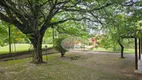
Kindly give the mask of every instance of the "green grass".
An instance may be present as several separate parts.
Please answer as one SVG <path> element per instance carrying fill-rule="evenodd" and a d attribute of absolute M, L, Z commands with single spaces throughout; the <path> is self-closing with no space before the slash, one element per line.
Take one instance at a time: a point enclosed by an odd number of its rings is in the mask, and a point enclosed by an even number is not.
<path fill-rule="evenodd" d="M 113 51 L 113 49 L 112 48 L 104 49 L 106 48 L 97 47 L 99 48 L 94 48 L 93 51 L 99 51 L 112 52 L 121 52 L 119 51 Z M 124 52 L 125 53 L 131 54 L 135 53 L 134 49 L 126 49 L 125 47 Z"/>
<path fill-rule="evenodd" d="M 4 61 L 6 62 L 0 61 L 0 80 L 137 80 L 137 79 L 125 76 L 126 75 L 120 74 L 118 75 L 116 71 L 116 74 L 109 73 L 112 71 L 108 72 L 104 72 L 103 69 L 99 71 L 98 71 L 97 67 L 89 68 L 85 66 L 76 65 L 76 63 L 78 64 L 82 63 L 87 62 L 88 65 L 92 65 L 92 63 L 89 63 L 86 61 L 91 59 L 89 58 L 81 58 L 78 62 L 78 60 L 71 61 L 67 61 L 65 60 L 70 60 L 71 55 L 72 56 L 77 56 L 84 57 L 86 56 L 75 54 L 67 54 L 68 57 L 63 58 L 59 57 L 61 55 L 59 54 L 51 54 L 53 55 L 48 55 L 48 63 L 42 64 L 35 64 L 29 63 L 31 60 L 31 58 L 20 59 L 16 60 Z M 44 61 L 46 61 L 46 56 L 43 56 Z M 108 57 L 107 59 L 109 59 Z M 83 63 L 82 65 L 84 65 Z M 99 68 L 101 68 L 100 66 Z"/>
<path fill-rule="evenodd" d="M 127 53 L 133 53 L 131 54 L 135 53 L 135 50 L 133 49 L 125 49 L 124 52 Z"/>
<path fill-rule="evenodd" d="M 15 44 L 16 48 L 16 52 L 24 51 L 28 51 L 30 47 L 31 50 L 32 46 L 33 45 L 27 44 Z M 2 47 L 0 47 L 0 54 L 4 54 L 9 52 L 9 45 Z M 42 48 L 45 48 L 45 45 L 49 46 L 48 47 L 48 48 L 54 46 L 52 44 L 44 44 L 43 43 Z M 12 44 L 12 52 L 15 52 L 14 44 Z"/>
<path fill-rule="evenodd" d="M 28 51 L 29 49 L 30 47 L 31 49 L 31 45 L 29 44 L 16 44 L 16 52 L 24 51 Z M 100 51 L 113 52 L 121 52 L 119 51 L 113 51 L 112 48 L 107 49 L 99 47 L 97 48 L 92 49 L 95 51 Z M 9 52 L 9 46 L 7 45 L 8 46 L 0 47 L 0 54 L 5 54 Z M 133 54 L 134 53 L 134 49 L 124 49 L 124 53 L 128 53 Z M 43 43 L 42 48 L 45 48 L 45 45 L 49 46 L 48 47 L 48 48 L 54 46 L 52 44 L 44 44 Z M 15 52 L 14 45 L 13 43 L 12 46 L 12 52 Z"/>
<path fill-rule="evenodd" d="M 49 60 L 48 64 L 42 64 L 38 65 L 29 63 L 31 59 L 29 58 L 17 60 L 14 60 L 5 62 L 1 62 L 0 65 L 3 65 L 1 66 L 0 67 L 1 72 L 0 75 L 0 80 L 80 80 L 78 79 L 82 80 L 84 76 L 84 78 L 86 78 L 85 75 L 89 75 L 88 76 L 90 75 L 85 72 L 91 71 L 91 70 L 71 64 L 67 63 L 68 62 L 63 62 L 55 59 L 56 56 L 57 58 L 57 55 L 50 55 L 52 56 L 48 56 L 48 62 Z M 44 61 L 45 59 L 47 57 L 44 57 Z M 81 76 L 78 76 L 79 75 Z"/>

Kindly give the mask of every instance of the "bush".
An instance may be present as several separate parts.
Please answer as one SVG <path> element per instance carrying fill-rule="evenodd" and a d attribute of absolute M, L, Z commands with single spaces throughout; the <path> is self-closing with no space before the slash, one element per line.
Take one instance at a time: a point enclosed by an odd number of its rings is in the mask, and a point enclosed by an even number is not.
<path fill-rule="evenodd" d="M 54 44 L 54 48 L 61 53 L 61 57 L 65 57 L 64 56 L 67 51 L 67 50 L 62 47 L 61 44 L 62 40 L 66 39 L 64 38 L 66 37 L 62 37 L 55 39 Z"/>

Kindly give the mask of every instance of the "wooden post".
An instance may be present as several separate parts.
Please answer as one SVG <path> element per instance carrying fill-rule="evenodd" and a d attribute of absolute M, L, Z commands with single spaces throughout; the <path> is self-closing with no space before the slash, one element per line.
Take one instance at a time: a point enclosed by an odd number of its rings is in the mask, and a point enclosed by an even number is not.
<path fill-rule="evenodd" d="M 140 38 L 140 56 L 142 53 L 142 38 Z"/>
<path fill-rule="evenodd" d="M 55 37 L 54 39 L 55 32 L 54 34 L 54 28 L 52 26 L 52 32 L 53 44 L 54 46 L 54 41 Z"/>
<path fill-rule="evenodd" d="M 137 38 L 135 38 L 135 69 L 138 70 L 138 63 L 137 50 Z"/>
<path fill-rule="evenodd" d="M 139 37 L 139 58 L 141 61 L 141 39 Z"/>
<path fill-rule="evenodd" d="M 11 53 L 11 33 L 10 22 L 8 25 L 8 30 L 9 34 L 8 32 L 9 38 L 9 53 Z"/>

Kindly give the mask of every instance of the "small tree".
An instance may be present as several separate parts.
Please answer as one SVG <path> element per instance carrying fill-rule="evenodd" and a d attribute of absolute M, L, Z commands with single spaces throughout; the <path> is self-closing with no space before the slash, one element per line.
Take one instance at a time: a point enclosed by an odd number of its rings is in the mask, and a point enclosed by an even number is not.
<path fill-rule="evenodd" d="M 62 42 L 65 38 L 66 37 L 61 37 L 56 39 L 55 38 L 54 47 L 55 49 L 61 53 L 61 57 L 65 57 L 64 56 L 67 51 L 67 50 L 63 48 L 61 44 Z"/>

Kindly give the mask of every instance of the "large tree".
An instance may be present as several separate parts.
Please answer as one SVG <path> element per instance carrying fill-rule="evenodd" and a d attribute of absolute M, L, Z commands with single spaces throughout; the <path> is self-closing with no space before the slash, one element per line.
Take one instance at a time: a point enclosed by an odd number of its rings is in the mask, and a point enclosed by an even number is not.
<path fill-rule="evenodd" d="M 20 31 L 28 36 L 30 36 L 29 39 L 31 42 L 34 48 L 34 53 L 33 62 L 35 63 L 39 63 L 43 62 L 42 57 L 42 53 L 41 46 L 43 37 L 45 32 L 48 28 L 61 23 L 65 22 L 69 20 L 74 20 L 79 21 L 83 19 L 87 19 L 90 20 L 89 18 L 85 16 L 86 12 L 96 11 L 104 8 L 113 4 L 110 1 L 102 0 L 98 2 L 93 0 L 0 0 L 0 19 L 11 24 L 12 24 L 20 30 Z"/>

